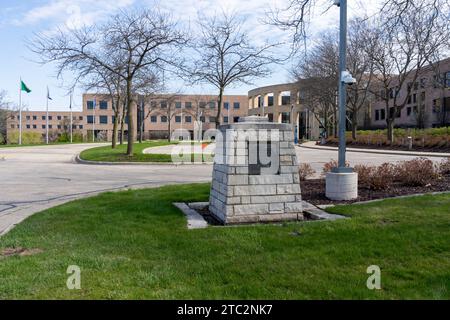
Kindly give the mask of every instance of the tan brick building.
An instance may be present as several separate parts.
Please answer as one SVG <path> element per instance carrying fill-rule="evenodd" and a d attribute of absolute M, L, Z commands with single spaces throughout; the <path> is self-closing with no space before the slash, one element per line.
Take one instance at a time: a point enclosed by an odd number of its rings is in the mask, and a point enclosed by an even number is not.
<path fill-rule="evenodd" d="M 152 139 L 167 138 L 170 133 L 177 129 L 187 129 L 193 135 L 196 121 L 202 121 L 202 131 L 215 127 L 215 119 L 218 107 L 217 96 L 211 95 L 163 95 L 153 98 L 137 99 L 139 108 L 132 114 L 136 129 L 135 134 L 136 138 L 142 126 L 143 139 Z M 82 99 L 83 111 L 72 113 L 73 132 L 81 134 L 85 140 L 91 139 L 93 131 L 98 140 L 111 140 L 115 113 L 112 107 L 112 100 L 109 95 L 89 94 L 84 94 Z M 239 118 L 248 114 L 248 99 L 246 95 L 224 95 L 220 122 L 225 124 L 238 122 Z M 22 111 L 22 130 L 40 133 L 45 141 L 47 121 L 45 111 Z M 53 136 L 67 132 L 70 128 L 70 111 L 51 111 L 48 118 L 48 128 Z M 19 131 L 19 116 L 16 112 L 7 121 L 8 134 Z M 128 120 L 125 116 L 124 134 L 127 134 L 127 126 Z M 119 119 L 122 118 L 122 106 L 119 106 Z M 144 108 L 140 107 L 143 103 Z"/>

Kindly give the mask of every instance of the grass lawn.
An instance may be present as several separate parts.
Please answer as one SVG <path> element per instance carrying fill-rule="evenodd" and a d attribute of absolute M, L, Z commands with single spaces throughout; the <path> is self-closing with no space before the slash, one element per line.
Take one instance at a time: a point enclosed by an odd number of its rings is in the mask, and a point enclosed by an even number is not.
<path fill-rule="evenodd" d="M 0 259 L 0 299 L 20 298 L 105 299 L 216 299 L 240 298 L 277 299 L 335 299 L 340 298 L 389 299 L 404 298 L 449 299 L 450 293 L 450 195 L 442 195 L 392 200 L 365 205 L 334 207 L 333 212 L 349 215 L 352 219 L 329 222 L 313 222 L 233 227 L 212 227 L 200 230 L 187 230 L 184 216 L 170 204 L 175 201 L 203 201 L 208 198 L 209 184 L 196 184 L 116 193 L 107 193 L 88 199 L 72 202 L 34 215 L 0 239 L 0 250 L 13 246 L 44 250 L 33 256 L 13 256 Z M 382 290 L 368 290 L 366 268 L 373 264 L 380 265 Z M 81 290 L 68 290 L 66 286 L 68 265 L 78 265 L 81 269 Z M 300 231 L 300 236 L 294 236 L 292 231 Z"/>
<path fill-rule="evenodd" d="M 111 146 L 99 147 L 94 148 L 83 151 L 80 155 L 80 158 L 84 160 L 94 161 L 117 162 L 172 162 L 172 156 L 169 154 L 143 154 L 144 150 L 150 147 L 156 147 L 179 143 L 177 142 L 170 142 L 163 140 L 134 143 L 134 154 L 131 158 L 126 155 L 127 145 L 118 145 L 116 149 L 112 149 Z M 191 160 L 199 159 L 201 155 L 191 154 Z M 208 155 L 202 156 L 203 161 L 207 161 Z"/>
<path fill-rule="evenodd" d="M 80 158 L 84 160 L 94 161 L 117 162 L 171 162 L 171 155 L 161 154 L 143 154 L 143 150 L 150 147 L 155 147 L 162 146 L 171 144 L 168 141 L 160 140 L 158 141 L 151 141 L 140 143 L 134 143 L 134 155 L 130 157 L 126 155 L 127 145 L 128 144 L 118 145 L 116 149 L 112 149 L 111 146 L 98 147 L 90 149 L 84 151 L 80 154 Z"/>

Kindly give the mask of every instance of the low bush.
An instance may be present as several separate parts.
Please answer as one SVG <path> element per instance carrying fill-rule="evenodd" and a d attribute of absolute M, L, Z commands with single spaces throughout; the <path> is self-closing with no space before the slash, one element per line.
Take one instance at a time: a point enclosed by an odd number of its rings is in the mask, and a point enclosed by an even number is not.
<path fill-rule="evenodd" d="M 431 183 L 436 179 L 439 178 L 439 166 L 435 165 L 431 160 L 424 158 L 417 158 L 415 159 L 401 162 L 395 165 L 395 179 L 404 185 L 409 186 L 425 186 Z"/>
<path fill-rule="evenodd" d="M 333 159 L 332 160 L 324 164 L 322 173 L 325 174 L 332 171 L 332 169 L 338 167 L 338 161 Z M 347 161 L 345 165 L 347 167 L 349 167 L 350 165 Z"/>
<path fill-rule="evenodd" d="M 40 144 L 43 142 L 42 135 L 41 133 L 37 132 L 28 131 L 24 131 L 22 134 L 22 144 L 30 145 L 35 144 Z M 18 144 L 19 142 L 19 133 L 18 131 L 15 131 L 8 133 L 7 142 L 9 144 Z"/>
<path fill-rule="evenodd" d="M 368 165 L 357 165 L 353 168 L 358 174 L 358 182 L 360 186 L 372 190 L 380 190 L 389 189 L 392 185 L 396 177 L 396 170 L 395 165 L 388 163 L 384 163 L 380 166 Z"/>
<path fill-rule="evenodd" d="M 302 163 L 299 167 L 299 176 L 301 181 L 305 181 L 308 178 L 314 176 L 314 175 L 316 172 L 311 166 L 311 165 L 306 163 Z"/>
<path fill-rule="evenodd" d="M 443 175 L 445 175 L 450 174 L 450 157 L 442 161 L 439 166 L 439 173 Z"/>

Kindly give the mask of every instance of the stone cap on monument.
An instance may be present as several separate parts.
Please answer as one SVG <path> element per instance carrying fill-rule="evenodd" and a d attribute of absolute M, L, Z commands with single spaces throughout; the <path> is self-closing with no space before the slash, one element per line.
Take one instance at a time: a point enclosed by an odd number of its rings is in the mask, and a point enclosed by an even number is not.
<path fill-rule="evenodd" d="M 282 130 L 292 130 L 292 126 L 289 124 L 273 122 L 269 122 L 269 118 L 261 116 L 247 116 L 245 117 L 241 117 L 237 123 L 222 125 L 219 128 L 219 130 L 224 131 L 231 129 L 262 129 L 271 130 L 275 129 Z"/>

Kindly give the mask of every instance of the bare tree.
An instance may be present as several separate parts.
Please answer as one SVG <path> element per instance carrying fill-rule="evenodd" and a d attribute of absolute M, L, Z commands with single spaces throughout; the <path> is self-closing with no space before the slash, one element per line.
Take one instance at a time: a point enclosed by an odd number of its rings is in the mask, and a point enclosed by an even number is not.
<path fill-rule="evenodd" d="M 177 109 L 175 103 L 180 96 L 176 94 L 172 94 L 170 95 L 152 95 L 145 97 L 148 104 L 148 110 L 144 118 L 146 119 L 152 116 L 158 116 L 165 117 L 167 123 L 167 127 L 168 141 L 171 142 L 171 133 L 172 129 L 171 127 L 171 123 L 174 117 L 181 114 L 181 110 Z"/>
<path fill-rule="evenodd" d="M 135 91 L 134 87 L 136 76 L 149 68 L 163 68 L 169 65 L 176 65 L 179 61 L 175 56 L 178 48 L 186 43 L 186 36 L 181 32 L 177 31 L 176 24 L 169 15 L 156 10 L 145 9 L 137 11 L 123 11 L 112 17 L 106 22 L 98 27 L 84 28 L 76 30 L 60 30 L 55 34 L 43 34 L 37 35 L 29 47 L 40 56 L 42 63 L 56 63 L 59 77 L 66 71 L 74 72 L 77 80 L 90 74 L 100 67 L 122 78 L 125 83 L 125 94 L 127 107 L 128 125 L 128 141 L 127 154 L 133 156 L 134 129 L 133 114 L 136 108 Z M 113 59 L 114 64 L 110 63 L 112 55 L 125 59 Z M 121 69 L 117 68 L 116 61 L 121 61 Z"/>
<path fill-rule="evenodd" d="M 375 44 L 375 50 L 368 53 L 373 62 L 378 84 L 374 86 L 373 93 L 385 102 L 387 130 L 388 140 L 392 143 L 394 139 L 394 132 L 395 120 L 409 101 L 414 84 L 418 81 L 422 71 L 436 52 L 440 51 L 444 45 L 448 45 L 449 37 L 448 23 L 445 18 L 445 13 L 442 12 L 444 4 L 439 0 L 435 0 L 431 5 L 429 1 L 420 2 L 410 1 L 407 7 L 403 8 L 400 15 L 391 16 L 387 15 L 378 20 L 378 26 L 373 26 L 374 35 L 371 39 Z M 403 87 L 405 94 L 400 94 Z"/>
<path fill-rule="evenodd" d="M 9 104 L 6 100 L 6 95 L 7 95 L 6 91 L 1 90 L 3 91 L 0 91 L 0 144 L 2 144 L 6 143 L 7 129 L 6 124 L 7 126 L 7 121 L 9 114 Z"/>
<path fill-rule="evenodd" d="M 218 104 L 216 120 L 216 127 L 220 126 L 220 118 L 224 91 L 227 87 L 241 83 L 249 84 L 253 79 L 270 74 L 269 65 L 279 61 L 275 58 L 272 49 L 276 48 L 279 44 L 265 44 L 261 46 L 257 46 L 251 43 L 248 33 L 243 30 L 243 18 L 236 15 L 223 12 L 221 15 L 217 15 L 211 18 L 201 18 L 199 23 L 201 31 L 201 35 L 196 42 L 195 49 L 197 56 L 188 70 L 188 76 L 193 83 L 209 83 L 218 89 Z"/>
<path fill-rule="evenodd" d="M 292 72 L 294 78 L 298 83 L 301 91 L 303 95 L 303 99 L 309 109 L 313 114 L 325 131 L 327 136 L 331 134 L 337 136 L 337 114 L 338 106 L 337 102 L 338 78 L 338 47 L 337 38 L 334 32 L 326 32 L 320 35 L 315 45 L 311 48 L 311 52 L 307 55 L 299 59 L 298 66 Z"/>

